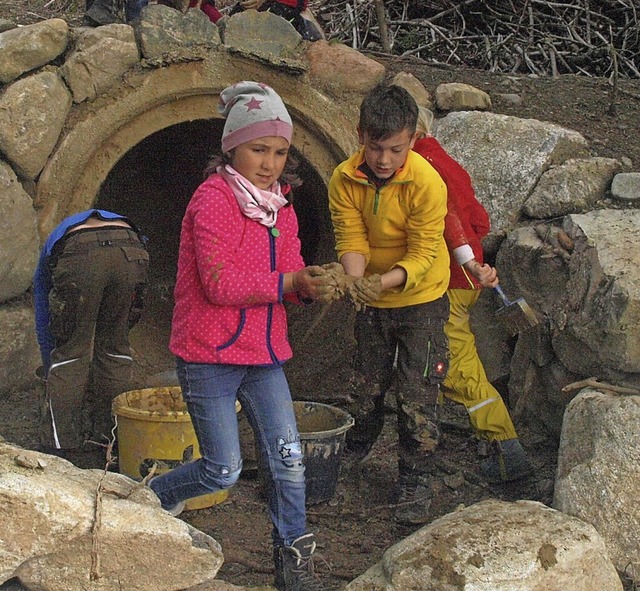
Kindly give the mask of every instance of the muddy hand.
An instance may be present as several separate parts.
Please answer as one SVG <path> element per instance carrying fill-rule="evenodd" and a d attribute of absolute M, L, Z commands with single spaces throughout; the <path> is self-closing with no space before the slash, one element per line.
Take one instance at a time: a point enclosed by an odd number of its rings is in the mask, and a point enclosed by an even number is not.
<path fill-rule="evenodd" d="M 318 266 L 309 266 L 295 273 L 293 280 L 294 287 L 301 297 L 315 300 L 330 301 L 334 299 L 335 294 L 337 287 L 337 283 L 334 276 L 330 274 L 324 269 Z"/>
<path fill-rule="evenodd" d="M 354 283 L 353 287 L 350 291 L 350 295 L 353 300 L 357 311 L 363 308 L 368 304 L 377 300 L 382 292 L 382 284 L 380 275 L 375 274 L 365 278 L 360 278 Z"/>
<path fill-rule="evenodd" d="M 475 278 L 483 288 L 494 288 L 499 282 L 497 271 L 495 268 L 485 263 L 486 264 L 480 265 L 475 259 L 465 264 L 464 266 Z"/>
<path fill-rule="evenodd" d="M 350 292 L 353 290 L 353 286 L 359 278 L 354 276 L 347 275 L 342 264 L 335 262 L 322 265 L 322 268 L 334 278 L 337 286 L 333 296 L 333 300 L 339 300 L 347 296 L 350 296 Z"/>

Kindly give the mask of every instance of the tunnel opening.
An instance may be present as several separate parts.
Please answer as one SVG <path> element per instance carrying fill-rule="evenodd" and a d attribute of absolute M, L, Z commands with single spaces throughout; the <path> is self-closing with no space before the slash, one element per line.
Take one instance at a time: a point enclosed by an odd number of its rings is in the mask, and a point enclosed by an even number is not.
<path fill-rule="evenodd" d="M 221 118 L 184 122 L 169 126 L 148 136 L 128 150 L 112 168 L 101 186 L 95 201 L 95 207 L 118 212 L 131 218 L 147 237 L 150 256 L 149 285 L 142 322 L 132 333 L 132 343 L 139 356 L 144 351 L 142 363 L 151 366 L 172 366 L 167 348 L 173 304 L 173 290 L 176 275 L 181 222 L 191 196 L 202 181 L 205 168 L 219 147 L 224 123 Z M 306 264 L 321 264 L 334 259 L 334 245 L 327 202 L 327 186 L 313 166 L 294 146 L 291 153 L 298 162 L 297 172 L 304 184 L 294 190 L 293 203 L 298 219 L 303 258 Z"/>

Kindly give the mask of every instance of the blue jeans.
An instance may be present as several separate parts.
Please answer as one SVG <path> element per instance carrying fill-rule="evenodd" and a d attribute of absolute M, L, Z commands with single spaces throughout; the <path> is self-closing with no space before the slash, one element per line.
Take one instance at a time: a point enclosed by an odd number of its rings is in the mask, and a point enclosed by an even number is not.
<path fill-rule="evenodd" d="M 151 486 L 166 509 L 183 500 L 229 488 L 237 482 L 242 468 L 238 426 L 235 404 L 237 396 L 253 430 L 265 475 L 269 511 L 274 527 L 272 537 L 276 545 L 289 545 L 306 532 L 305 491 L 304 467 L 300 439 L 289 387 L 282 366 L 249 366 L 188 363 L 178 358 L 177 371 L 183 394 L 199 444 L 201 459 L 182 465 L 154 479 Z"/>

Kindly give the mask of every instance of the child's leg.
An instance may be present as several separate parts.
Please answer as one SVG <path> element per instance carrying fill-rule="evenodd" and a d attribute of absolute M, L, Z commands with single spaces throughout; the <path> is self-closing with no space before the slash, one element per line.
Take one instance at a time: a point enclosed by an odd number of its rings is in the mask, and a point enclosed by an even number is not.
<path fill-rule="evenodd" d="M 475 340 L 469 322 L 470 307 L 479 299 L 480 291 L 456 289 L 448 291 L 451 309 L 450 315 L 444 329 L 449 341 L 450 357 L 449 369 L 444 384 L 443 394 L 451 399 L 464 405 L 467 409 L 472 427 L 479 438 L 490 441 L 512 439 L 517 437 L 510 415 L 499 393 L 490 383 L 476 349 Z"/>
<path fill-rule="evenodd" d="M 274 542 L 287 545 L 306 533 L 305 489 L 304 468 L 301 446 L 294 409 L 288 384 L 282 368 L 278 367 L 248 367 L 247 375 L 240 386 L 238 397 L 253 429 L 260 454 L 260 463 L 264 467 L 270 515 L 274 526 Z"/>
<path fill-rule="evenodd" d="M 398 328 L 398 359 L 397 366 L 398 400 L 399 467 L 426 473 L 431 464 L 429 457 L 439 444 L 439 434 L 436 418 L 436 407 L 439 390 L 439 385 L 446 374 L 447 358 L 447 346 L 444 328 L 449 309 L 447 297 L 443 296 L 436 301 L 397 309 L 396 313 Z"/>
<path fill-rule="evenodd" d="M 449 339 L 451 357 L 449 370 L 444 385 L 444 394 L 451 399 L 464 404 L 467 409 L 472 427 L 479 438 L 492 442 L 489 457 L 481 463 L 481 472 L 489 482 L 505 482 L 527 477 L 533 472 L 533 468 L 519 440 L 507 408 L 500 395 L 488 380 L 475 346 L 475 339 L 469 324 L 469 310 L 479 296 L 478 292 L 467 290 L 448 290 L 452 310 L 444 329 Z"/>
<path fill-rule="evenodd" d="M 431 475 L 433 471 L 433 456 L 439 443 L 440 436 L 436 418 L 436 406 L 438 398 L 439 386 L 446 373 L 447 349 L 444 324 L 448 315 L 448 300 L 445 296 L 433 302 L 397 309 L 395 315 L 398 333 L 398 411 L 398 455 L 399 485 L 398 506 L 395 512 L 396 521 L 403 524 L 420 524 L 428 522 L 431 500 Z"/>
<path fill-rule="evenodd" d="M 346 433 L 347 453 L 363 457 L 369 451 L 382 431 L 384 424 L 384 397 L 392 382 L 396 343 L 393 331 L 393 324 L 388 318 L 391 311 L 369 307 L 357 313 L 355 324 L 355 336 L 357 343 L 357 349 L 354 361 L 354 370 L 349 386 L 350 401 L 345 406 L 346 410 L 355 418 L 355 425 Z"/>
<path fill-rule="evenodd" d="M 242 466 L 238 433 L 238 424 L 235 404 L 237 391 L 247 371 L 246 366 L 237 366 L 206 364 L 189 364 L 178 360 L 178 374 L 184 399 L 194 427 L 202 457 L 195 461 L 184 464 L 154 479 L 151 488 L 158 495 L 164 508 L 171 508 L 181 501 L 231 487 L 237 482 Z"/>

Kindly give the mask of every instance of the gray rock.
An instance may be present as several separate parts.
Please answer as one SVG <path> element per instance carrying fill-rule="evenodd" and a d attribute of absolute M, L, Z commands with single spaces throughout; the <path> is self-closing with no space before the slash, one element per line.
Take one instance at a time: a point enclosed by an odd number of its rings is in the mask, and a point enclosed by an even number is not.
<path fill-rule="evenodd" d="M 606 375 L 610 380 L 620 371 L 619 379 L 626 372 L 640 373 L 640 268 L 637 263 L 637 254 L 640 250 L 640 210 L 598 210 L 589 213 L 567 216 L 562 228 L 575 241 L 575 249 L 569 262 L 569 279 L 552 312 L 553 344 L 554 350 L 564 365 L 572 371 L 585 376 L 596 375 L 602 378 Z"/>
<path fill-rule="evenodd" d="M 260 12 L 253 10 L 247 10 L 236 14 L 225 20 L 223 38 L 224 45 L 233 50 L 271 60 L 279 58 L 294 57 L 302 42 L 302 38 L 293 25 L 280 16 L 275 15 L 268 11 Z"/>
<path fill-rule="evenodd" d="M 39 239 L 37 229 L 37 217 L 33 206 L 31 197 L 25 192 L 12 169 L 5 163 L 0 161 L 0 211 L 4 212 L 0 220 L 0 277 L 4 278 L 0 284 L 0 303 L 7 301 L 25 292 L 30 286 L 39 255 Z"/>
<path fill-rule="evenodd" d="M 591 591 L 595 589 L 622 591 L 622 585 L 601 538 L 591 525 L 532 501 L 507 502 L 487 500 L 447 515 L 424 527 L 386 551 L 381 561 L 345 587 L 345 591 L 472 591 L 480 590 L 497 591 Z"/>
<path fill-rule="evenodd" d="M 560 441 L 564 413 L 567 405 L 571 401 L 572 395 L 564 393 L 562 389 L 565 385 L 578 380 L 581 376 L 571 372 L 561 363 L 555 355 L 541 364 L 534 358 L 538 351 L 529 349 L 528 336 L 519 338 L 511 360 L 511 371 L 508 384 L 509 398 L 513 419 L 518 423 L 526 423 L 530 429 L 541 435 L 548 436 L 556 441 Z"/>
<path fill-rule="evenodd" d="M 607 158 L 591 158 L 587 159 L 571 159 L 545 172 L 540 179 L 532 193 L 523 206 L 523 211 L 528 215 L 534 218 L 543 219 L 557 217 L 574 213 L 583 213 L 593 209 L 598 201 L 602 199 L 610 186 L 615 174 L 621 170 L 622 166 L 618 160 Z"/>
<path fill-rule="evenodd" d="M 218 29 L 201 10 L 189 10 L 184 14 L 167 6 L 157 4 L 144 7 L 141 14 L 141 19 L 135 24 L 135 32 L 140 50 L 144 58 L 151 60 L 177 61 L 197 58 L 196 50 L 201 49 L 213 48 L 220 44 L 220 39 Z"/>
<path fill-rule="evenodd" d="M 477 111 L 449 113 L 446 117 L 436 120 L 433 133 L 449 153 L 465 167 L 473 180 L 477 196 L 490 215 L 493 230 L 510 229 L 522 218 L 522 207 L 545 170 L 568 159 L 586 155 L 587 141 L 579 133 L 548 123 Z"/>
<path fill-rule="evenodd" d="M 636 202 L 640 199 L 640 173 L 636 172 L 626 172 L 615 175 L 611 187 L 611 192 L 614 197 L 625 201 Z"/>
<path fill-rule="evenodd" d="M 51 61 L 65 51 L 68 41 L 68 25 L 63 19 L 50 19 L 36 24 L 12 28 L 0 33 L 0 81 L 5 84 L 14 80 L 24 73 L 39 67 Z"/>
<path fill-rule="evenodd" d="M 638 490 L 640 479 L 640 438 L 637 433 L 640 422 L 640 396 L 618 394 L 586 388 L 573 399 L 566 410 L 560 445 L 553 507 L 593 525 L 605 541 L 609 555 L 617 569 L 622 572 L 631 564 L 640 564 L 640 496 Z"/>
<path fill-rule="evenodd" d="M 515 229 L 501 245 L 496 261 L 506 293 L 512 297 L 523 297 L 542 321 L 535 330 L 519 335 L 510 366 L 509 395 L 517 418 L 559 439 L 564 409 L 572 397 L 561 390 L 567 383 L 593 376 L 616 383 L 632 383 L 640 381 L 639 340 L 640 309 L 636 257 L 640 244 L 640 213 L 636 210 L 600 210 L 582 215 L 577 214 L 564 219 L 560 227 L 549 223 Z"/>
<path fill-rule="evenodd" d="M 490 110 L 492 106 L 490 97 L 487 93 L 468 84 L 454 82 L 452 83 L 444 83 L 437 86 L 435 93 L 435 101 L 437 108 L 443 111 L 484 110 Z"/>
<path fill-rule="evenodd" d="M 418 105 L 429 109 L 433 109 L 433 105 L 429 91 L 424 86 L 413 74 L 402 71 L 395 75 L 391 83 L 407 90 L 412 96 Z"/>
<path fill-rule="evenodd" d="M 493 96 L 503 102 L 513 106 L 521 106 L 524 102 L 522 96 L 518 94 L 514 93 L 498 93 Z"/>
<path fill-rule="evenodd" d="M 22 79 L 11 84 L 0 98 L 0 149 L 15 168 L 17 172 L 28 179 L 34 180 L 46 163 L 57 141 L 72 104 L 71 95 L 60 77 L 55 72 L 45 71 Z"/>
<path fill-rule="evenodd" d="M 67 83 L 73 94 L 74 102 L 78 103 L 87 100 L 92 100 L 107 90 L 120 80 L 123 74 L 140 60 L 133 30 L 129 25 L 112 24 L 89 30 L 80 36 L 75 48 L 59 71 Z"/>
<path fill-rule="evenodd" d="M 65 460 L 0 443 L 0 494 L 4 500 L 0 523 L 4 534 L 0 542 L 0 582 L 17 575 L 28 589 L 107 591 L 114 589 L 168 591 L 188 588 L 215 577 L 223 561 L 221 548 L 215 540 L 161 509 L 158 499 L 148 488 L 122 475 L 98 470 L 80 470 Z M 100 480 L 100 526 L 95 530 L 97 489 Z"/>
<path fill-rule="evenodd" d="M 5 394 L 33 384 L 35 380 L 35 370 L 41 363 L 39 350 L 35 335 L 35 324 L 33 310 L 29 302 L 17 300 L 0 305 L 0 394 Z"/>

